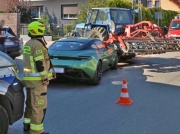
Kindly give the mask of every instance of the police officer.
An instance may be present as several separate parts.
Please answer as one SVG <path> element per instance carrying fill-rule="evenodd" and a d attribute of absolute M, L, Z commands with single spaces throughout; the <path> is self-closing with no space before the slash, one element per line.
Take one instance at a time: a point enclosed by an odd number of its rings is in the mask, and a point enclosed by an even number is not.
<path fill-rule="evenodd" d="M 31 22 L 28 26 L 28 34 L 31 38 L 25 45 L 23 49 L 23 53 L 24 71 L 23 80 L 26 87 L 27 95 L 26 106 L 24 116 L 24 131 L 26 131 L 30 130 L 30 134 L 50 134 L 45 132 L 44 133 L 44 128 L 43 121 L 45 116 L 47 105 L 47 85 L 49 84 L 49 80 L 55 78 L 55 74 L 51 63 L 50 60 L 47 50 L 45 41 L 43 36 L 45 28 L 43 24 L 37 21 L 33 21 L 35 22 Z"/>

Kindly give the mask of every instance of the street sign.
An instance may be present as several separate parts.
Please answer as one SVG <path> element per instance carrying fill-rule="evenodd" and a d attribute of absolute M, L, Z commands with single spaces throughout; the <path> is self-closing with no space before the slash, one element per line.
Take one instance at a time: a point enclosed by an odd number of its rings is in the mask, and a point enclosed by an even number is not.
<path fill-rule="evenodd" d="M 159 19 L 162 19 L 162 12 L 155 12 L 155 19 L 157 19 L 158 21 L 158 25 L 159 27 Z"/>
<path fill-rule="evenodd" d="M 155 12 L 155 19 L 162 19 L 162 12 Z"/>

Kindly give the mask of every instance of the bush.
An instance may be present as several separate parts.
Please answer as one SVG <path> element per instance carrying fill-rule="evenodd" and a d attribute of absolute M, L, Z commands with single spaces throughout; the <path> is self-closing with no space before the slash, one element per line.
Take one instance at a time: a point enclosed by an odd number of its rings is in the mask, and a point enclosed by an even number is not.
<path fill-rule="evenodd" d="M 63 26 L 63 30 L 65 33 L 66 34 L 72 31 L 73 29 L 74 31 L 74 27 L 70 24 L 64 24 Z"/>
<path fill-rule="evenodd" d="M 52 41 L 55 41 L 60 39 L 61 38 L 63 37 L 61 36 L 53 36 L 52 39 Z"/>

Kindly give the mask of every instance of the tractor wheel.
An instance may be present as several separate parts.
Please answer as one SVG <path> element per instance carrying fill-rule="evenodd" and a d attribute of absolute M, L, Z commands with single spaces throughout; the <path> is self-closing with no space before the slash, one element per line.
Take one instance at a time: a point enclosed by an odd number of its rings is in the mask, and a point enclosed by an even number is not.
<path fill-rule="evenodd" d="M 90 38 L 97 38 L 101 40 L 101 41 L 105 41 L 108 40 L 109 36 L 107 30 L 103 27 L 94 27 L 90 32 L 88 36 Z"/>
<path fill-rule="evenodd" d="M 72 31 L 68 33 L 63 37 L 80 37 L 79 33 Z"/>

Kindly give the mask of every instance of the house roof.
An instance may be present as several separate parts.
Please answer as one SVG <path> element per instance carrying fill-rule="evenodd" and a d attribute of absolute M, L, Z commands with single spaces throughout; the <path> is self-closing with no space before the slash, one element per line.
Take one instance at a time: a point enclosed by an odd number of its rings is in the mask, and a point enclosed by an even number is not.
<path fill-rule="evenodd" d="M 174 3 L 175 4 L 180 8 L 180 0 L 168 0 Z"/>

